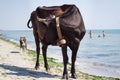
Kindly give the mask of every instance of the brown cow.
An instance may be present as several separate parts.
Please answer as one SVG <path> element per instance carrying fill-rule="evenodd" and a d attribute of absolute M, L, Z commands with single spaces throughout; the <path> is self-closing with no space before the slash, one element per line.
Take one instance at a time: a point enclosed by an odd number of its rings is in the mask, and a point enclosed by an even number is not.
<path fill-rule="evenodd" d="M 48 46 L 49 45 L 55 45 L 58 40 L 59 42 L 59 39 L 58 34 L 56 29 L 57 23 L 55 19 L 57 19 L 54 17 L 59 17 L 59 23 L 62 36 L 63 36 L 66 43 L 61 45 L 63 58 L 64 65 L 63 76 L 62 78 L 68 79 L 67 63 L 68 63 L 67 46 L 72 50 L 72 54 L 71 61 L 72 59 L 71 70 L 71 76 L 72 78 L 76 78 L 75 65 L 76 57 L 79 46 L 80 43 L 84 36 L 86 32 L 83 20 L 78 8 L 74 5 L 64 5 L 60 6 L 44 7 L 37 7 L 37 9 L 31 13 L 31 16 L 27 24 L 27 25 L 29 28 L 33 28 L 33 32 L 36 44 L 37 59 L 36 62 L 35 68 L 38 69 L 39 67 L 39 63 L 40 45 L 40 41 L 42 44 L 42 50 L 44 59 L 44 63 L 46 70 L 49 70 L 48 62 L 47 61 L 46 54 Z M 32 24 L 32 27 L 29 26 L 30 20 Z"/>

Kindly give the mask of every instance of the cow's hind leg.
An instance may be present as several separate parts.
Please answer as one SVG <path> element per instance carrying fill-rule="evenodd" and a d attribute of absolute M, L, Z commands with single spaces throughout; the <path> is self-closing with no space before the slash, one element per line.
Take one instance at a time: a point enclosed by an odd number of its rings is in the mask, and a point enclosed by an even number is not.
<path fill-rule="evenodd" d="M 47 60 L 47 55 L 46 54 L 48 45 L 44 45 L 43 43 L 42 49 L 44 60 L 44 66 L 46 69 L 47 72 L 49 70 L 49 66 Z"/>
<path fill-rule="evenodd" d="M 37 70 L 39 67 L 39 60 L 40 48 L 39 38 L 37 33 L 35 31 L 34 34 L 36 46 L 36 50 L 37 56 L 35 68 Z"/>
<path fill-rule="evenodd" d="M 67 48 L 67 46 L 66 45 L 62 45 L 62 53 L 63 57 L 64 69 L 62 79 L 68 79 L 68 78 L 67 65 L 68 61 Z"/>

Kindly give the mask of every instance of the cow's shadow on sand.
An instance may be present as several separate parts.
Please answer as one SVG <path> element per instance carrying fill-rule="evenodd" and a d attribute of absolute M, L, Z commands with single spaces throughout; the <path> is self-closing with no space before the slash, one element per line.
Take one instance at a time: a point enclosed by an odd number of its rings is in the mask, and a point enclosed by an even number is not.
<path fill-rule="evenodd" d="M 24 76 L 30 76 L 36 78 L 42 78 L 40 77 L 45 78 L 55 78 L 55 77 L 59 78 L 61 77 L 57 75 L 53 75 L 45 72 L 39 72 L 41 71 L 37 72 L 39 71 L 35 71 L 31 69 L 20 67 L 16 66 L 12 66 L 4 64 L 0 64 L 0 67 L 4 69 L 8 70 L 10 71 L 5 73 L 5 74 L 10 75 Z"/>

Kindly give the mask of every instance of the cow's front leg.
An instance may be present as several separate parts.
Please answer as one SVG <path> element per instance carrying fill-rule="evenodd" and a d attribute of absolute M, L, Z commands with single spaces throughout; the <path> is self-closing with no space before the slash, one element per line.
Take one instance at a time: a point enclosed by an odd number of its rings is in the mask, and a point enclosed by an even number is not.
<path fill-rule="evenodd" d="M 72 53 L 72 59 L 71 72 L 71 78 L 72 78 L 76 79 L 77 77 L 75 70 L 75 66 L 76 56 L 77 52 L 73 50 Z"/>
<path fill-rule="evenodd" d="M 44 45 L 43 43 L 42 49 L 44 61 L 44 67 L 46 68 L 46 72 L 47 71 L 50 69 L 47 61 L 47 57 L 46 52 L 47 54 L 47 49 L 48 45 Z"/>
<path fill-rule="evenodd" d="M 68 61 L 67 48 L 67 46 L 65 45 L 60 46 L 62 47 L 62 53 L 63 57 L 64 69 L 62 79 L 68 79 L 68 78 L 67 65 Z"/>
<path fill-rule="evenodd" d="M 75 39 L 74 43 L 71 47 L 72 53 L 72 59 L 71 57 L 72 62 L 71 69 L 71 77 L 75 79 L 77 78 L 76 72 L 75 69 L 75 64 L 77 53 L 79 46 L 80 41 L 77 39 Z"/>

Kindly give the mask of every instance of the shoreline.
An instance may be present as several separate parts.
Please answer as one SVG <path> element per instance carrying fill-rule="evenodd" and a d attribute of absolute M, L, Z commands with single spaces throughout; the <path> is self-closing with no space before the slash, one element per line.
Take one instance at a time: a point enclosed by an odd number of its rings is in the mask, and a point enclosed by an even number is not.
<path fill-rule="evenodd" d="M 101 64 L 97 63 L 99 64 L 95 63 L 91 63 L 82 61 L 76 60 L 76 68 L 81 72 L 86 73 L 91 75 L 100 76 L 112 77 L 116 78 L 120 78 L 120 70 L 119 72 L 120 68 L 115 69 L 117 68 L 115 67 L 113 67 L 110 65 Z M 48 57 L 52 57 L 52 58 L 56 59 L 57 62 L 62 62 L 62 55 L 60 54 L 61 50 L 60 48 L 59 51 L 60 52 L 53 51 L 49 51 L 47 55 Z M 71 59 L 70 58 L 71 58 L 71 54 L 69 54 L 69 59 L 69 63 L 71 63 Z M 31 49 L 35 51 L 35 49 L 32 49 L 31 47 Z M 69 50 L 68 53 L 70 53 Z M 48 50 L 50 50 L 49 48 Z"/>
<path fill-rule="evenodd" d="M 112 77 L 116 78 L 120 78 L 120 71 L 114 68 L 115 69 L 111 69 L 110 67 L 103 66 L 102 64 L 102 66 L 92 63 L 94 64 L 90 64 L 83 62 L 78 64 L 81 66 L 78 67 L 80 71 L 91 75 L 99 76 Z"/>
<path fill-rule="evenodd" d="M 84 74 L 88 76 L 88 77 L 92 75 L 93 78 L 94 76 L 99 78 L 99 76 L 102 77 L 106 76 L 104 75 L 100 75 L 102 76 L 98 75 L 96 76 L 93 74 L 89 74 L 83 73 L 81 73 L 85 71 L 83 71 L 81 72 L 80 70 L 80 74 L 84 75 L 82 74 Z M 84 66 L 91 67 L 89 66 L 87 64 L 85 65 Z M 114 79 L 120 80 L 119 79 L 119 78 L 113 78 Z M 83 64 L 86 64 L 84 63 L 83 62 L 81 66 L 82 68 Z M 6 40 L 2 39 L 7 42 L 10 43 L 8 42 L 9 40 L 8 41 Z M 104 77 L 107 78 L 111 78 L 113 77 Z M 16 42 L 13 42 L 12 45 L 14 43 Z M 79 73 L 79 71 L 76 72 Z M 12 42 L 11 40 L 10 42 Z M 19 44 L 15 43 L 17 44 L 17 45 Z M 59 63 L 58 61 L 57 63 Z M 77 68 L 78 68 L 78 67 L 77 66 Z M 62 74 L 62 73 L 61 72 L 61 74 Z M 14 44 L 14 45 L 15 45 L 15 44 Z"/>

